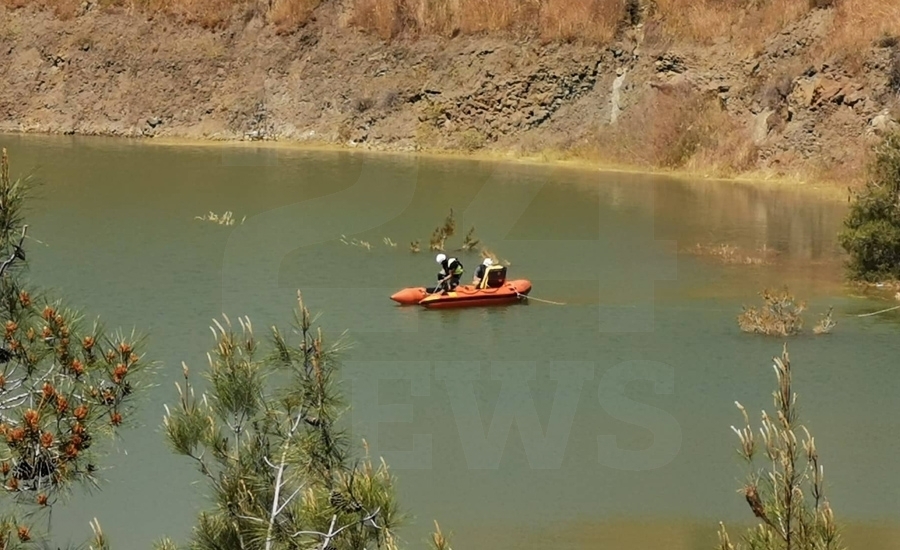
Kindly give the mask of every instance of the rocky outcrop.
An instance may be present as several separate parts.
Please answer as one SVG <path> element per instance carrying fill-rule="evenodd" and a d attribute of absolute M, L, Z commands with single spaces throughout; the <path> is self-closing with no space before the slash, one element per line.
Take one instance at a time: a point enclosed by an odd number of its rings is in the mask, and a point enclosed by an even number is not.
<path fill-rule="evenodd" d="M 453 91 L 445 96 L 438 92 L 432 100 L 431 94 L 422 94 L 429 103 L 418 119 L 448 133 L 469 130 L 484 132 L 484 137 L 489 140 L 533 129 L 545 122 L 564 105 L 582 96 L 594 88 L 599 70 L 599 64 L 583 66 L 572 71 L 550 69 L 542 67 L 533 73 L 506 79 L 498 79 L 489 71 L 485 71 L 484 77 L 475 90 Z"/>

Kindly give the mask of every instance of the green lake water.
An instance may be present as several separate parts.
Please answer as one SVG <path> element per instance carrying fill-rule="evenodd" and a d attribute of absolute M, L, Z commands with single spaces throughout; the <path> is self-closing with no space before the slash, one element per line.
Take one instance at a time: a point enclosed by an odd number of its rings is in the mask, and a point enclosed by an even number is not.
<path fill-rule="evenodd" d="M 206 487 L 191 463 L 168 452 L 159 427 L 165 402 L 173 403 L 183 360 L 196 372 L 205 368 L 212 318 L 249 316 L 260 334 L 272 324 L 287 327 L 298 288 L 330 336 L 346 331 L 354 344 L 344 363 L 350 437 L 367 440 L 374 456 L 383 456 L 399 479 L 399 500 L 412 517 L 399 534 L 407 547 L 422 548 L 436 518 L 458 548 L 466 550 L 712 548 L 719 520 L 736 525 L 753 518 L 738 489 L 744 477 L 730 426 L 742 421 L 733 401 L 740 400 L 758 421 L 760 409 L 772 410 L 773 357 L 781 352 L 782 340 L 740 333 L 735 317 L 764 287 L 785 284 L 809 305 L 806 334 L 789 340 L 801 413 L 816 438 L 826 473 L 828 494 L 851 547 L 884 550 L 900 547 L 900 425 L 896 393 L 900 385 L 900 317 L 896 312 L 862 318 L 856 315 L 888 307 L 888 303 L 858 296 L 841 282 L 841 258 L 835 239 L 846 206 L 797 191 L 525 165 L 356 153 L 227 146 L 168 146 L 101 139 L 4 136 L 0 144 L 10 150 L 13 176 L 32 172 L 38 185 L 28 218 L 34 240 L 27 247 L 34 283 L 56 289 L 107 324 L 149 333 L 148 354 L 163 364 L 156 385 L 143 400 L 137 422 L 111 446 L 102 492 L 75 496 L 70 506 L 53 510 L 53 529 L 60 544 L 87 539 L 90 519 L 97 517 L 117 548 L 144 549 L 163 534 L 185 541 L 198 510 L 208 505 Z M 507 307 L 441 311 L 397 307 L 387 297 L 402 287 L 432 284 L 437 270 L 427 239 L 451 207 L 458 217 L 454 248 L 472 224 L 483 243 L 509 263 L 509 276 L 533 281 L 532 297 L 565 305 L 535 302 Z M 687 252 L 697 243 L 774 251 L 770 265 L 729 264 Z M 809 329 L 831 305 L 838 325 L 832 334 L 814 337 Z M 226 227 L 194 218 L 232 210 L 236 223 Z M 480 258 L 459 252 L 469 278 Z M 423 253 L 410 254 L 409 241 L 422 239 Z M 372 249 L 341 242 L 342 237 L 369 242 Z"/>

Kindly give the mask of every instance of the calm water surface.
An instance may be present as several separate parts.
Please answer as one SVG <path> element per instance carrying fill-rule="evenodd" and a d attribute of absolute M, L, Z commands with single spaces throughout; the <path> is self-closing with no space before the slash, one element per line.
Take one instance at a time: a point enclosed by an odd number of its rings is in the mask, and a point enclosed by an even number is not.
<path fill-rule="evenodd" d="M 772 360 L 783 342 L 739 333 L 735 318 L 764 286 L 786 284 L 810 305 L 807 324 L 833 305 L 838 327 L 829 337 L 800 336 L 790 343 L 801 410 L 820 447 L 835 512 L 848 524 L 846 543 L 874 550 L 900 547 L 900 477 L 898 473 L 898 316 L 855 317 L 884 305 L 852 294 L 840 281 L 840 256 L 833 237 L 846 207 L 792 191 L 519 165 L 364 154 L 228 147 L 174 147 L 97 139 L 2 137 L 0 143 L 11 151 L 14 175 L 33 172 L 40 185 L 29 219 L 35 238 L 28 250 L 35 282 L 60 290 L 112 326 L 136 327 L 151 334 L 149 353 L 164 364 L 158 382 L 142 405 L 138 428 L 127 431 L 112 449 L 103 492 L 75 497 L 71 507 L 53 512 L 59 543 L 87 538 L 89 520 L 97 516 L 117 547 L 143 549 L 165 534 L 184 541 L 199 509 L 207 505 L 205 486 L 191 464 L 169 453 L 159 430 L 164 402 L 173 402 L 182 361 L 200 371 L 212 338 L 207 326 L 221 314 L 250 316 L 257 328 L 288 324 L 297 288 L 332 336 L 346 329 L 354 344 L 345 365 L 352 437 L 367 439 L 374 455 L 383 455 L 399 479 L 400 500 L 412 517 L 400 535 L 410 547 L 422 547 L 435 518 L 454 536 L 454 547 L 481 550 L 557 548 L 706 549 L 714 544 L 717 521 L 745 522 L 750 514 L 737 489 L 744 476 L 730 426 L 740 421 L 735 399 L 752 411 L 771 410 Z M 432 253 L 410 254 L 408 242 L 427 238 L 452 206 L 462 235 L 473 223 L 482 242 L 511 263 L 510 276 L 531 279 L 534 297 L 559 303 L 444 312 L 395 307 L 386 297 L 398 288 L 432 282 L 436 271 Z M 684 252 L 698 243 L 777 251 L 771 265 L 732 265 Z M 223 227 L 194 218 L 209 212 L 232 211 L 239 223 Z M 478 261 L 474 255 L 461 255 L 469 275 Z M 340 240 L 370 242 L 371 250 Z"/>

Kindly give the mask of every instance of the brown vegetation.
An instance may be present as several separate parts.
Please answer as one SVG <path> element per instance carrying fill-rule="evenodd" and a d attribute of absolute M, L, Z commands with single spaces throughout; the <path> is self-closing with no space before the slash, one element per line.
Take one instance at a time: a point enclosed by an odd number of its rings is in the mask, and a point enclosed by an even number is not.
<path fill-rule="evenodd" d="M 271 21 L 275 25 L 277 33 L 285 33 L 293 31 L 307 22 L 311 16 L 314 10 L 318 7 L 322 0 L 274 0 L 270 14 Z"/>
<path fill-rule="evenodd" d="M 658 0 L 653 19 L 660 24 L 659 28 L 662 35 L 670 39 L 704 45 L 713 45 L 719 38 L 752 46 L 758 46 L 762 40 L 788 23 L 797 19 L 809 10 L 809 4 L 795 0 L 773 0 L 765 2 L 755 2 L 744 0 Z"/>
<path fill-rule="evenodd" d="M 621 25 L 638 23 L 642 9 L 653 8 L 649 13 L 651 34 L 660 39 L 671 39 L 706 45 L 722 38 L 756 45 L 764 37 L 803 15 L 816 6 L 792 0 L 776 0 L 760 3 L 737 0 L 659 0 L 654 4 L 636 0 L 532 0 L 524 2 L 513 0 L 354 0 L 354 24 L 387 39 L 403 35 L 412 37 L 430 34 L 448 35 L 506 31 L 521 35 L 535 36 L 547 41 L 580 41 L 590 43 L 606 43 L 612 39 Z"/>
<path fill-rule="evenodd" d="M 100 0 L 100 7 L 108 9 L 125 9 L 131 12 L 138 11 L 151 16 L 162 15 L 168 16 L 209 29 L 214 29 L 226 24 L 235 15 L 246 19 L 262 13 L 267 22 L 273 25 L 279 34 L 295 31 L 309 21 L 315 9 L 321 4 L 322 0 L 269 0 L 265 3 L 253 0 Z M 83 0 L 0 0 L 0 4 L 15 10 L 32 4 L 44 9 L 51 10 L 61 19 L 68 19 L 77 15 L 85 8 Z"/>
<path fill-rule="evenodd" d="M 840 57 L 850 55 L 857 55 L 864 49 L 878 43 L 883 46 L 896 45 L 897 38 L 900 37 L 900 13 L 894 0 L 840 0 L 835 2 L 835 15 L 832 30 L 828 40 L 821 45 L 819 55 L 824 58 Z"/>
<path fill-rule="evenodd" d="M 801 332 L 803 324 L 802 315 L 806 308 L 806 304 L 802 302 L 798 303 L 792 294 L 786 288 L 776 292 L 765 290 L 761 293 L 764 304 L 758 309 L 754 307 L 744 309 L 738 320 L 741 330 L 747 332 L 770 335 L 787 336 Z"/>
<path fill-rule="evenodd" d="M 789 336 L 798 334 L 802 332 L 803 322 L 802 314 L 807 308 L 806 303 L 795 299 L 795 297 L 785 288 L 779 291 L 764 290 L 761 294 L 764 303 L 761 307 L 744 308 L 743 312 L 738 316 L 738 322 L 741 330 L 745 332 L 775 336 Z M 828 334 L 837 325 L 832 316 L 833 308 L 829 308 L 821 317 L 819 321 L 813 329 L 815 335 Z"/>
<path fill-rule="evenodd" d="M 33 5 L 43 9 L 51 11 L 58 17 L 64 20 L 75 16 L 82 3 L 80 0 L 0 0 L 0 4 L 10 9 L 17 9 L 22 8 L 28 5 Z"/>
<path fill-rule="evenodd" d="M 848 54 L 879 41 L 896 39 L 900 34 L 900 13 L 892 0 L 772 0 L 764 2 L 743 0 L 616 0 L 350 0 L 351 24 L 386 39 L 402 36 L 412 38 L 430 35 L 450 36 L 504 31 L 521 36 L 538 37 L 544 41 L 577 41 L 599 44 L 610 42 L 618 29 L 646 18 L 648 40 L 672 40 L 701 45 L 711 45 L 722 40 L 757 48 L 765 38 L 814 9 L 834 8 L 835 14 L 830 40 L 820 48 L 820 55 Z M 218 27 L 234 16 L 248 18 L 261 13 L 280 32 L 291 32 L 307 23 L 322 0 L 127 0 L 102 0 L 99 5 L 105 8 L 124 8 L 153 15 L 164 14 L 209 28 Z M 84 7 L 81 0 L 0 0 L 4 6 L 14 9 L 33 4 L 53 11 L 61 18 L 73 17 Z"/>
<path fill-rule="evenodd" d="M 777 253 L 775 250 L 764 246 L 754 251 L 745 250 L 735 245 L 726 244 L 712 245 L 705 245 L 698 243 L 691 247 L 685 250 L 685 252 L 698 256 L 714 258 L 724 264 L 757 265 L 763 265 L 770 264 L 774 261 L 773 258 Z"/>
<path fill-rule="evenodd" d="M 818 324 L 814 327 L 813 332 L 818 335 L 819 334 L 825 334 L 829 333 L 833 329 L 836 324 L 832 317 L 833 308 L 829 308 L 829 310 L 823 315 Z"/>
<path fill-rule="evenodd" d="M 518 0 L 354 0 L 352 21 L 356 25 L 385 39 L 401 36 L 415 37 L 432 34 L 446 36 L 506 31 L 521 35 L 537 36 L 546 41 L 584 41 L 592 43 L 606 43 L 613 37 L 617 27 L 626 15 L 626 0 L 532 0 L 523 2 Z"/>
<path fill-rule="evenodd" d="M 435 251 L 443 251 L 446 243 L 446 239 L 454 235 L 455 233 L 456 224 L 453 209 L 451 208 L 449 213 L 442 225 L 435 228 L 430 241 L 430 250 Z"/>
<path fill-rule="evenodd" d="M 645 94 L 614 126 L 604 128 L 588 139 L 579 149 L 579 155 L 607 162 L 620 162 L 666 169 L 694 168 L 701 165 L 708 170 L 723 175 L 733 175 L 748 170 L 754 165 L 757 152 L 749 129 L 741 125 L 723 110 L 715 94 L 703 94 L 684 84 L 663 87 Z"/>
<path fill-rule="evenodd" d="M 724 40 L 753 48 L 759 47 L 764 39 L 814 9 L 836 9 L 832 38 L 825 46 L 825 54 L 854 52 L 882 38 L 900 36 L 900 12 L 891 0 L 774 0 L 763 2 L 744 0 L 658 0 L 652 4 L 642 0 L 531 0 L 524 2 L 511 0 L 354 0 L 354 24 L 387 39 L 402 35 L 419 36 L 426 34 L 449 35 L 504 31 L 537 36 L 547 41 L 582 41 L 590 43 L 607 43 L 622 23 L 636 23 L 642 6 L 649 6 L 648 34 L 652 38 L 708 45 Z"/>

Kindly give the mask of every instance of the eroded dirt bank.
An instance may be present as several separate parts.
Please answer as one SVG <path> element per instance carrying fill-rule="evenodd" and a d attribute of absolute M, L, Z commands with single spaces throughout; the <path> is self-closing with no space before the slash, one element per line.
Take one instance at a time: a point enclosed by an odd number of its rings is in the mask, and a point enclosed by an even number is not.
<path fill-rule="evenodd" d="M 341 2 L 322 3 L 311 22 L 292 34 L 280 35 L 253 14 L 233 20 L 224 30 L 212 31 L 166 19 L 101 9 L 86 3 L 77 17 L 62 21 L 50 13 L 28 7 L 0 12 L 0 70 L 5 86 L 0 98 L 0 131 L 151 137 L 160 136 L 224 140 L 265 139 L 323 142 L 392 150 L 490 150 L 574 155 L 634 165 L 686 167 L 729 175 L 765 171 L 782 174 L 846 177 L 857 174 L 872 139 L 895 124 L 897 96 L 890 86 L 896 41 L 886 40 L 860 53 L 855 62 L 836 60 L 811 63 L 806 51 L 827 39 L 832 10 L 814 10 L 767 39 L 760 50 L 744 55 L 725 41 L 708 48 L 646 41 L 642 26 L 626 30 L 610 47 L 548 44 L 497 37 L 471 37 L 385 42 L 351 27 Z"/>

